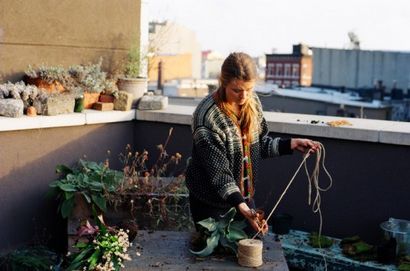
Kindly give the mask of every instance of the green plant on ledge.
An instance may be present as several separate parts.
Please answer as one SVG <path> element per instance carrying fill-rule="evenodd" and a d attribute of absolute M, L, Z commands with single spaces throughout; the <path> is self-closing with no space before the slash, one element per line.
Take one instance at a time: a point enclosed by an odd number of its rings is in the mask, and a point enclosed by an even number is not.
<path fill-rule="evenodd" d="M 236 253 L 237 251 L 237 244 L 239 241 L 248 237 L 246 233 L 242 230 L 246 227 L 245 221 L 234 221 L 234 217 L 236 213 L 236 210 L 233 206 L 227 213 L 220 217 L 220 219 L 216 220 L 210 217 L 197 223 L 199 225 L 203 228 L 202 234 L 202 238 L 206 240 L 206 247 L 199 251 L 190 250 L 192 253 L 201 257 L 206 257 L 213 253 L 215 249 L 219 244 L 223 247 L 228 249 Z"/>
<path fill-rule="evenodd" d="M 70 168 L 64 165 L 58 165 L 56 168 L 56 172 L 62 174 L 62 178 L 53 182 L 49 185 L 51 189 L 51 194 L 56 196 L 59 200 L 59 209 L 63 218 L 69 217 L 74 207 L 75 199 L 75 195 L 78 193 L 83 196 L 87 203 L 101 211 L 106 212 L 107 206 L 106 195 L 115 192 L 117 188 L 123 180 L 123 176 L 122 172 L 109 169 L 108 160 L 104 163 L 97 163 L 80 159 L 78 167 Z"/>
<path fill-rule="evenodd" d="M 128 52 L 124 67 L 124 76 L 127 78 L 140 78 L 141 68 L 141 63 L 144 59 L 145 58 L 141 55 L 141 51 L 139 47 L 133 46 Z"/>

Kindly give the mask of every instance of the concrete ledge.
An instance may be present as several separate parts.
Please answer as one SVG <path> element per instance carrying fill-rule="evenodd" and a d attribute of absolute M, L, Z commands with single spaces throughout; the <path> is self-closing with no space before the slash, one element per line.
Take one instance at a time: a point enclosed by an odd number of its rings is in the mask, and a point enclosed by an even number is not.
<path fill-rule="evenodd" d="M 388 121 L 365 119 L 297 114 L 269 112 L 264 113 L 268 126 L 270 132 L 290 134 L 296 136 L 310 136 L 359 141 L 372 142 L 410 146 L 410 123 L 406 122 Z M 77 113 L 54 116 L 45 116 L 13 118 L 0 117 L 0 131 L 7 131 L 33 129 L 72 126 L 118 122 L 137 120 L 168 123 L 190 125 L 195 106 L 171 105 L 166 108 L 161 110 L 104 111 L 104 112 L 93 110 L 85 110 L 84 113 Z M 342 119 L 349 121 L 353 126 L 329 127 L 326 122 Z"/>
<path fill-rule="evenodd" d="M 85 114 L 81 113 L 71 113 L 73 114 L 68 114 L 53 116 L 43 116 L 29 117 L 25 115 L 19 118 L 0 117 L 0 131 L 9 131 L 20 130 L 35 129 L 56 127 L 73 126 L 85 125 Z"/>
<path fill-rule="evenodd" d="M 130 121 L 135 119 L 135 110 L 123 111 L 105 111 L 89 110 L 85 110 L 85 124 L 91 124 L 108 123 L 117 122 Z"/>
<path fill-rule="evenodd" d="M 192 106 L 168 105 L 167 108 L 160 110 L 136 110 L 136 119 L 138 120 L 158 122 L 172 123 L 190 125 L 192 119 L 192 115 L 196 107 Z"/>

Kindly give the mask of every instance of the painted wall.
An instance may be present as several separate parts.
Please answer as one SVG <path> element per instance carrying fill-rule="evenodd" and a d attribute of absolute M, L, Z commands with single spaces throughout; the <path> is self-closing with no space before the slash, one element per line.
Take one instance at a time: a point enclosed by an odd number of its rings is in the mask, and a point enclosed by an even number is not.
<path fill-rule="evenodd" d="M 141 0 L 122 0 L 121 2 L 92 0 L 88 1 L 76 0 L 35 0 L 31 1 L 15 0 L 1 0 L 0 5 L 0 77 L 5 81 L 9 80 L 13 81 L 20 80 L 28 64 L 37 65 L 43 64 L 50 65 L 60 65 L 67 66 L 80 63 L 97 62 L 100 57 L 104 57 L 103 68 L 114 72 L 119 71 L 121 62 L 132 43 L 139 43 L 141 35 Z"/>
<path fill-rule="evenodd" d="M 313 48 L 313 65 L 314 69 L 313 76 L 313 84 L 321 85 L 342 86 L 354 88 L 369 87 L 374 87 L 376 80 L 383 80 L 383 84 L 389 89 L 391 89 L 395 80 L 398 88 L 406 89 L 410 87 L 410 53 L 406 52 L 373 51 L 318 48 Z"/>
<path fill-rule="evenodd" d="M 0 220 L 2 224 L 0 235 L 0 251 L 4 251 L 25 243 L 36 240 L 46 240 L 60 248 L 64 245 L 65 223 L 57 213 L 57 207 L 54 201 L 45 197 L 49 183 L 57 178 L 54 169 L 57 164 L 72 164 L 85 155 L 91 160 L 103 161 L 106 157 L 106 151 L 111 150 L 111 164 L 115 169 L 121 167 L 117 156 L 129 142 L 136 150 L 148 149 L 151 160 L 156 158 L 155 146 L 165 142 L 170 127 L 174 127 L 174 132 L 167 149 L 169 153 L 180 152 L 185 160 L 190 154 L 192 145 L 190 126 L 151 122 L 137 121 L 110 124 L 7 132 L 0 132 Z M 326 166 L 333 178 L 333 186 L 327 193 L 322 193 L 323 233 L 331 236 L 342 237 L 358 234 L 369 241 L 376 242 L 382 233 L 378 225 L 390 217 L 409 219 L 408 208 L 410 204 L 408 195 L 410 174 L 408 167 L 410 156 L 409 148 L 405 146 L 322 138 L 312 138 L 323 143 L 326 148 Z M 269 211 L 292 176 L 302 159 L 300 154 L 269 159 L 262 162 L 256 195 L 256 205 Z M 307 203 L 308 192 L 307 179 L 302 170 L 279 206 L 278 213 L 287 212 L 294 217 L 292 228 L 308 231 L 318 231 L 319 221 L 317 214 L 313 214 Z M 325 173 L 321 172 L 320 182 L 324 187 L 327 183 Z M 290 136 L 271 133 L 271 136 Z M 312 159 L 307 166 L 312 169 Z M 304 135 L 293 135 L 300 137 Z"/>

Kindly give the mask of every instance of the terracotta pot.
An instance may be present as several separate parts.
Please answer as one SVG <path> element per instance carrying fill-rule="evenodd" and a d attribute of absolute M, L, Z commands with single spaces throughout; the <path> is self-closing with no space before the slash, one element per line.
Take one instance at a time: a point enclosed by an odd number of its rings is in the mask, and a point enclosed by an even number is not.
<path fill-rule="evenodd" d="M 37 111 L 35 107 L 33 106 L 29 106 L 27 109 L 27 113 L 26 111 L 27 116 L 37 116 Z"/>
<path fill-rule="evenodd" d="M 60 82 L 56 81 L 55 81 L 52 83 L 50 83 L 40 78 L 27 78 L 27 83 L 30 84 L 37 86 L 39 88 L 40 88 L 49 93 L 58 92 L 60 93 L 66 90 L 64 88 L 63 86 Z"/>
<path fill-rule="evenodd" d="M 99 100 L 100 93 L 90 92 L 84 92 L 84 109 L 92 109 L 94 103 L 98 102 Z"/>

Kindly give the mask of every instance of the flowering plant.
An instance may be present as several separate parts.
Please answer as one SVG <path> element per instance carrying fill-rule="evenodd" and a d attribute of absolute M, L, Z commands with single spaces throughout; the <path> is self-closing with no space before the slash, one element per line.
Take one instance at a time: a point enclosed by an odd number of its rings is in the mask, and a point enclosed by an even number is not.
<path fill-rule="evenodd" d="M 104 271 L 119 270 L 124 267 L 123 260 L 131 260 L 130 256 L 127 254 L 127 250 L 131 245 L 128 238 L 128 234 L 122 229 L 117 230 L 113 228 L 106 226 L 103 221 L 102 216 L 99 216 L 96 220 L 98 226 L 93 226 L 87 221 L 85 225 L 80 228 L 78 232 L 78 236 L 88 236 L 88 242 L 79 242 L 74 246 L 80 250 L 74 254 L 69 256 L 70 260 L 70 264 L 67 268 L 66 271 L 75 270 L 99 270 Z"/>

